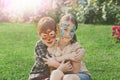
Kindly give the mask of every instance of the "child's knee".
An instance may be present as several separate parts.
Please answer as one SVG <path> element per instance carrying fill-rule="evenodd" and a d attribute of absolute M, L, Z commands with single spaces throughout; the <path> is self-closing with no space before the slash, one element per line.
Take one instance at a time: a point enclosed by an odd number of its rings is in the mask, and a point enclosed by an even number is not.
<path fill-rule="evenodd" d="M 55 71 L 52 71 L 50 78 L 50 80 L 61 80 L 64 75 L 62 71 L 58 70 L 53 70 Z"/>
<path fill-rule="evenodd" d="M 63 72 L 59 70 L 56 70 L 52 71 L 51 75 L 59 75 L 57 76 L 63 75 Z"/>
<path fill-rule="evenodd" d="M 64 75 L 63 80 L 80 80 L 80 78 L 76 75 Z"/>
<path fill-rule="evenodd" d="M 72 77 L 69 75 L 64 75 L 63 80 L 71 80 Z"/>

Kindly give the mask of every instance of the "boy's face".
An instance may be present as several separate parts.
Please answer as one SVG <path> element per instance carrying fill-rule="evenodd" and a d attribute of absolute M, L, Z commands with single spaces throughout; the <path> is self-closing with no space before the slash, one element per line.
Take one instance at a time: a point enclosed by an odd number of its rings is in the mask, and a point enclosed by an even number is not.
<path fill-rule="evenodd" d="M 42 42 L 47 46 L 49 47 L 53 47 L 55 45 L 56 41 L 56 34 L 54 30 L 47 29 L 45 32 L 43 32 L 40 34 Z"/>
<path fill-rule="evenodd" d="M 74 36 L 76 28 L 75 24 L 74 24 L 71 22 L 67 21 L 63 21 L 60 28 L 60 34 L 65 42 L 67 42 L 71 41 Z"/>

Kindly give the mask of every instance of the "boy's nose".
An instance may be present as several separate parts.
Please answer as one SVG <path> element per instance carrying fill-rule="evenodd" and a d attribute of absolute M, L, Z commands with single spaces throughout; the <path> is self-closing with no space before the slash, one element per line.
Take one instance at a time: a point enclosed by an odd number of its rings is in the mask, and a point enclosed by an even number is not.
<path fill-rule="evenodd" d="M 47 40 L 50 41 L 50 38 Z"/>
<path fill-rule="evenodd" d="M 47 40 L 50 41 L 50 36 L 47 36 Z"/>

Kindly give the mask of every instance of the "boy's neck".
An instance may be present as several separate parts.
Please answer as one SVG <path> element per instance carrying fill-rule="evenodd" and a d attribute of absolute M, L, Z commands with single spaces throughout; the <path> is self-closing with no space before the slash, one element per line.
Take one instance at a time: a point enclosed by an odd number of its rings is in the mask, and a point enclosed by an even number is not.
<path fill-rule="evenodd" d="M 51 47 L 47 47 L 47 49 L 50 54 L 55 52 L 56 50 L 56 43 L 55 45 Z"/>

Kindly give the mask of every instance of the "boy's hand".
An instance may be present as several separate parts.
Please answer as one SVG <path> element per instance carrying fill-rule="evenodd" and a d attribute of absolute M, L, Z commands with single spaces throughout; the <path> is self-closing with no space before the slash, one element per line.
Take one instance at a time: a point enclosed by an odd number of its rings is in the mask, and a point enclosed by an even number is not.
<path fill-rule="evenodd" d="M 46 63 L 49 67 L 53 67 L 57 68 L 59 66 L 59 62 L 56 60 L 54 56 L 50 57 L 47 55 L 45 56 L 47 57 L 42 59 L 45 61 L 45 65 Z"/>
<path fill-rule="evenodd" d="M 62 61 L 62 62 L 58 68 L 60 70 L 63 72 L 68 72 L 73 70 L 73 68 L 70 62 L 71 61 L 64 63 L 64 61 Z"/>

